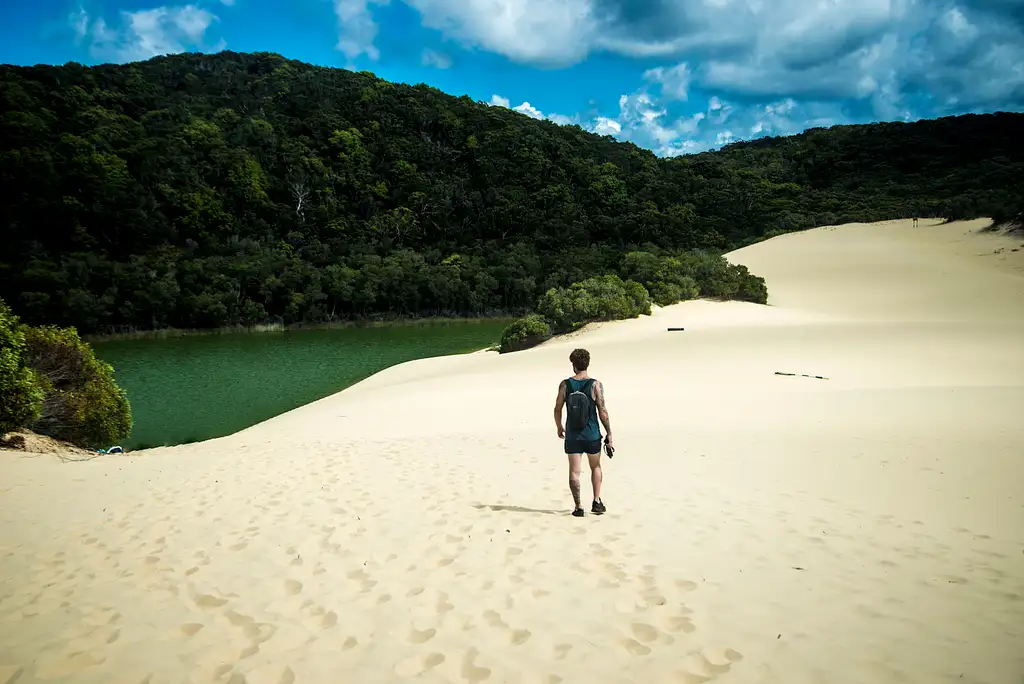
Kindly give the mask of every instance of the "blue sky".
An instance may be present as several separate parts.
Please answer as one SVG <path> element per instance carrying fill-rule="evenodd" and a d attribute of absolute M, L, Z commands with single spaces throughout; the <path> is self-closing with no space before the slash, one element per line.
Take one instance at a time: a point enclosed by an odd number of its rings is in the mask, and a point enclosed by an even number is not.
<path fill-rule="evenodd" d="M 450 93 L 511 107 L 527 115 L 578 124 L 597 133 L 632 141 L 663 156 L 713 149 L 734 140 L 795 133 L 812 126 L 926 118 L 970 112 L 1024 111 L 1024 0 L 522 0 L 202 0 L 181 4 L 160 4 L 159 0 L 37 0 L 5 3 L 0 12 L 0 62 L 18 64 L 127 62 L 180 51 L 268 51 L 315 64 L 371 71 L 391 81 L 429 84 Z"/>

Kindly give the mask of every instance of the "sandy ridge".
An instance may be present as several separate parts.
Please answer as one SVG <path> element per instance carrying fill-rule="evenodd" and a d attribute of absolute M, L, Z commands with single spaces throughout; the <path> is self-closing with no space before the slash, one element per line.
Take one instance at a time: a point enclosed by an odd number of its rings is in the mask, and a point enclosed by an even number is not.
<path fill-rule="evenodd" d="M 692 301 L 512 355 L 475 354 L 402 364 L 349 389 L 231 436 L 198 444 L 66 464 L 45 456 L 0 459 L 0 682 L 143 683 L 460 682 L 952 682 L 1019 683 L 1024 664 L 1024 497 L 1020 489 L 1024 401 L 1024 262 L 1012 236 L 982 234 L 985 221 L 912 227 L 908 221 L 823 228 L 776 238 L 729 255 L 769 280 L 770 306 Z M 606 383 L 618 444 L 617 458 L 606 464 L 606 517 L 570 518 L 563 461 L 548 411 L 569 350 L 578 344 L 592 349 L 595 374 Z M 829 377 L 777 376 L 777 370 Z"/>

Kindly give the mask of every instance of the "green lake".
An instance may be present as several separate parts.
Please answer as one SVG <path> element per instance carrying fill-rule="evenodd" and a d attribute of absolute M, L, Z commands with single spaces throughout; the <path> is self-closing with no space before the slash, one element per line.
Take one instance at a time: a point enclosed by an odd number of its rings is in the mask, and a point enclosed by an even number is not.
<path fill-rule="evenodd" d="M 127 449 L 179 444 L 227 435 L 346 388 L 390 366 L 415 359 L 470 352 L 496 344 L 507 321 L 489 320 L 477 322 L 458 322 L 403 326 L 314 329 L 274 332 L 213 334 L 160 339 L 129 339 L 91 342 L 97 356 L 114 366 L 116 382 L 127 391 L 135 422 L 132 435 L 120 445 Z"/>

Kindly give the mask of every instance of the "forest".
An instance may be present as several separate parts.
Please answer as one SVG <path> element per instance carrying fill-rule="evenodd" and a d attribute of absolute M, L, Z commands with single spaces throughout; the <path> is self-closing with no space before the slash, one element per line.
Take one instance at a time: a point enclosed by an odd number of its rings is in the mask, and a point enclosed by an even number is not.
<path fill-rule="evenodd" d="M 572 327 L 576 315 L 555 305 L 584 286 L 616 292 L 636 281 L 658 302 L 701 295 L 764 301 L 764 283 L 753 274 L 726 267 L 722 252 L 774 235 L 817 225 L 915 216 L 1011 218 L 1024 207 L 1024 145 L 1024 114 L 1003 113 L 817 129 L 795 136 L 732 144 L 720 151 L 665 159 L 637 146 L 444 93 L 427 85 L 392 84 L 369 73 L 308 65 L 273 54 L 224 52 L 212 55 L 182 54 L 122 65 L 0 66 L 0 213 L 0 296 L 25 324 L 72 326 L 83 334 L 162 329 L 311 323 L 384 317 L 519 315 L 549 307 L 557 327 Z"/>

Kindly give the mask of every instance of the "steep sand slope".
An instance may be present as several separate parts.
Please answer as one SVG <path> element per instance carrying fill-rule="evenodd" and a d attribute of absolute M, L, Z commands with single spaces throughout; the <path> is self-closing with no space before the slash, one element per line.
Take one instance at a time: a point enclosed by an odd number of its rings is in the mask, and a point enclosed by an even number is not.
<path fill-rule="evenodd" d="M 657 310 L 650 318 L 612 323 L 514 355 L 478 354 L 420 361 L 387 370 L 350 389 L 224 439 L 66 465 L 51 457 L 2 454 L 0 470 L 0 682 L 228 682 L 232 683 L 389 682 L 415 676 L 429 682 L 950 682 L 1019 683 L 1024 675 L 1024 420 L 1024 265 L 1014 239 L 976 233 L 985 222 L 936 226 L 894 222 L 820 229 L 777 238 L 730 255 L 768 280 L 772 306 L 697 301 Z M 554 394 L 575 345 L 592 350 L 592 372 L 606 383 L 619 454 L 605 465 L 605 517 L 570 518 L 565 461 L 550 417 Z"/>

